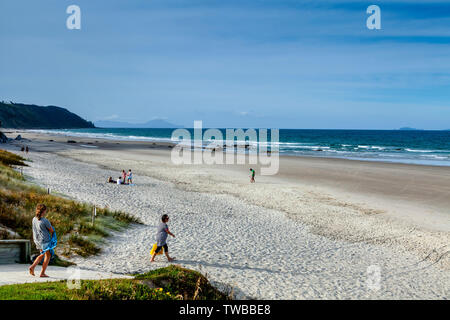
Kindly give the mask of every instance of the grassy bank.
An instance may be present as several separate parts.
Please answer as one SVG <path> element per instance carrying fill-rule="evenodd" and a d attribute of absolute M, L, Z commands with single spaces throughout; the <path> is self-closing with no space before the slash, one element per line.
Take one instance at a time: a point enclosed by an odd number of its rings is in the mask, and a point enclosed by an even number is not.
<path fill-rule="evenodd" d="M 230 298 L 230 294 L 223 293 L 214 288 L 204 276 L 198 272 L 172 265 L 172 266 L 151 271 L 147 273 L 138 275 L 133 279 L 86 280 L 81 280 L 79 289 L 69 289 L 65 281 L 24 284 L 0 286 L 0 300 L 225 300 Z"/>
<path fill-rule="evenodd" d="M 85 256 L 93 255 L 100 251 L 98 244 L 103 238 L 108 236 L 111 230 L 120 230 L 132 223 L 141 223 L 135 218 L 120 211 L 113 211 L 103 208 L 97 208 L 97 215 L 94 226 L 91 222 L 92 206 L 52 195 L 48 195 L 46 190 L 26 182 L 24 178 L 14 167 L 26 166 L 25 159 L 8 151 L 0 150 L 0 224 L 18 234 L 21 239 L 31 239 L 33 253 L 37 251 L 32 240 L 31 221 L 35 214 L 36 205 L 42 203 L 46 205 L 48 209 L 47 217 L 55 228 L 58 238 L 57 254 L 68 257 L 74 254 Z M 0 239 L 11 238 L 11 234 L 3 230 L 0 234 Z"/>

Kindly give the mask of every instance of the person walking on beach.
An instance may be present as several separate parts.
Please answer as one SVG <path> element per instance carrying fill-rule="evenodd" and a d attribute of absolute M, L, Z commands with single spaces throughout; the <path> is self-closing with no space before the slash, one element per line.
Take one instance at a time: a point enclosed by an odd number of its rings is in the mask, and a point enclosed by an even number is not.
<path fill-rule="evenodd" d="M 33 239 L 35 244 L 37 248 L 41 254 L 36 258 L 34 262 L 29 268 L 29 273 L 34 276 L 34 269 L 41 261 L 44 257 L 44 260 L 41 272 L 39 277 L 49 277 L 45 273 L 50 260 L 52 254 L 50 250 L 46 250 L 43 254 L 43 250 L 49 246 L 53 233 L 55 232 L 49 221 L 45 217 L 47 210 L 46 206 L 43 204 L 38 204 L 36 208 L 36 216 L 33 218 L 32 223 Z"/>
<path fill-rule="evenodd" d="M 250 167 L 251 177 L 250 182 L 253 183 L 255 182 L 255 170 L 251 168 Z"/>
<path fill-rule="evenodd" d="M 157 247 L 151 258 L 150 262 L 154 262 L 155 256 L 156 258 L 157 253 L 159 253 L 162 248 L 164 248 L 164 252 L 169 262 L 173 261 L 176 257 L 172 258 L 169 255 L 168 251 L 168 247 L 166 242 L 168 235 L 175 237 L 175 235 L 169 231 L 167 223 L 169 220 L 168 214 L 164 214 L 161 219 L 162 222 L 158 226 L 156 238 L 157 242 Z"/>

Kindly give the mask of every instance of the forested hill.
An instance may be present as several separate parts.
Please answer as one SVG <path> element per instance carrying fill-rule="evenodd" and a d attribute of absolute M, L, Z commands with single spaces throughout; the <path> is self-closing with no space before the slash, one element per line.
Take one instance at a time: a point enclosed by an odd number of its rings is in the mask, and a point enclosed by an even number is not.
<path fill-rule="evenodd" d="M 54 129 L 87 128 L 93 128 L 94 124 L 63 108 L 55 106 L 46 106 L 46 107 L 34 105 L 23 104 L 10 102 L 11 103 L 0 102 L 0 115 L 1 127 L 6 128 L 40 129 Z"/>

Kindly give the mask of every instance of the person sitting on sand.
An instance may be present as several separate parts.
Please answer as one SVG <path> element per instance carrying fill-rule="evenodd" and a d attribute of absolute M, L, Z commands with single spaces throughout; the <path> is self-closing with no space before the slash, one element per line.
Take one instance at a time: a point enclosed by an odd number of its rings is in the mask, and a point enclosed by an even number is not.
<path fill-rule="evenodd" d="M 127 175 L 125 171 L 126 170 L 122 170 L 122 183 L 125 184 L 126 184 L 126 179 Z"/>
<path fill-rule="evenodd" d="M 34 276 L 34 269 L 41 261 L 44 257 L 44 261 L 41 270 L 40 277 L 48 277 L 45 273 L 50 260 L 52 254 L 50 250 L 48 250 L 43 253 L 44 248 L 48 247 L 50 243 L 53 233 L 55 232 L 49 221 L 45 217 L 47 210 L 46 206 L 43 204 L 38 204 L 36 208 L 36 216 L 33 218 L 32 223 L 33 239 L 37 249 L 40 250 L 40 255 L 36 258 L 34 262 L 29 268 L 29 273 Z"/>
<path fill-rule="evenodd" d="M 120 176 L 117 180 L 117 183 L 118 185 L 123 184 L 122 178 Z"/>
<path fill-rule="evenodd" d="M 132 184 L 132 173 L 130 168 L 127 176 L 127 178 L 128 184 Z"/>
<path fill-rule="evenodd" d="M 250 182 L 253 183 L 255 182 L 255 170 L 251 168 L 250 169 L 251 174 L 251 178 Z"/>
<path fill-rule="evenodd" d="M 169 262 L 175 260 L 175 256 L 174 258 L 169 257 L 168 248 L 166 241 L 169 234 L 170 235 L 175 238 L 175 235 L 170 232 L 168 228 L 167 222 L 169 221 L 169 218 L 167 214 L 164 214 L 161 219 L 162 221 L 158 227 L 157 230 L 156 241 L 157 239 L 157 247 L 151 258 L 150 262 L 154 262 L 155 257 L 159 251 L 163 248 L 164 248 L 164 252 Z"/>
<path fill-rule="evenodd" d="M 108 183 L 114 183 L 116 182 L 112 179 L 111 175 L 108 180 Z"/>

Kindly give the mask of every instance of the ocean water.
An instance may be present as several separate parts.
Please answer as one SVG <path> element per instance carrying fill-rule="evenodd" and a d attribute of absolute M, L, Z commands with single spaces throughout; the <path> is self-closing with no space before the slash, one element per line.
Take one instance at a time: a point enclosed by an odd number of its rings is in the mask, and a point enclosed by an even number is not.
<path fill-rule="evenodd" d="M 342 158 L 358 160 L 393 162 L 428 165 L 450 166 L 450 131 L 432 131 L 374 130 L 317 130 L 295 129 L 279 129 L 279 153 L 285 155 Z M 144 129 L 97 128 L 93 129 L 38 130 L 64 135 L 97 138 L 136 141 L 171 141 L 173 129 Z M 250 150 L 256 150 L 257 146 L 262 144 L 258 142 L 250 143 Z M 225 140 L 225 129 L 219 129 L 223 134 Z M 193 129 L 187 129 L 193 136 Z M 212 141 L 204 141 L 205 146 Z"/>

